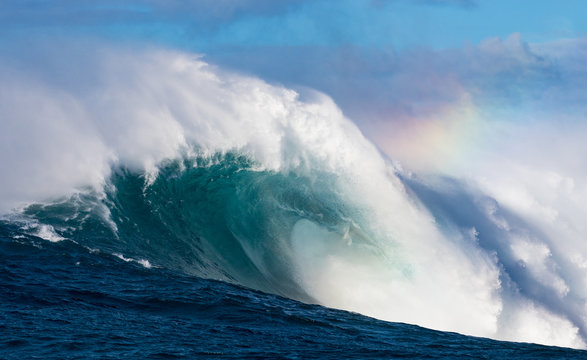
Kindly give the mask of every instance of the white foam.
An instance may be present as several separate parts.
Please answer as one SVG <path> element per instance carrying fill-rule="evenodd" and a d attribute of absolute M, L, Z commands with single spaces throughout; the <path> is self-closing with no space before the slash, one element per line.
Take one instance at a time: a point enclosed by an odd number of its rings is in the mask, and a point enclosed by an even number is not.
<path fill-rule="evenodd" d="M 473 181 L 484 182 L 485 191 L 544 231 L 552 241 L 510 237 L 511 252 L 530 269 L 532 283 L 551 285 L 563 305 L 550 308 L 503 286 L 499 280 L 503 270 L 495 255 L 479 247 L 476 231 L 443 233 L 427 210 L 405 190 L 391 165 L 327 96 L 309 92 L 302 98 L 295 91 L 217 69 L 187 54 L 155 49 L 142 50 L 101 47 L 77 54 L 63 47 L 58 54 L 46 54 L 60 59 L 39 66 L 44 75 L 38 77 L 0 62 L 0 154 L 0 172 L 3 176 L 0 197 L 3 211 L 28 201 L 69 193 L 86 184 L 101 190 L 114 162 L 141 169 L 155 176 L 157 162 L 190 152 L 190 144 L 197 144 L 202 154 L 235 150 L 255 158 L 260 168 L 312 177 L 324 172 L 336 175 L 334 190 L 362 221 L 347 224 L 346 231 L 336 232 L 304 219 L 296 224 L 289 239 L 291 253 L 279 255 L 290 262 L 299 285 L 323 305 L 352 310 L 376 317 L 476 335 L 580 347 L 585 345 L 577 331 L 576 319 L 586 319 L 587 277 L 587 245 L 583 244 L 586 187 L 580 179 L 561 172 L 548 173 L 545 184 L 532 179 L 542 177 L 543 172 L 528 171 L 521 184 L 513 177 L 490 177 L 485 170 Z M 36 235 L 50 241 L 64 240 L 50 225 L 39 225 L 34 230 Z M 488 206 L 486 215 L 506 230 L 515 228 Z M 122 260 L 152 267 L 150 261 L 113 254 Z M 88 69 L 75 78 L 67 76 L 72 67 Z M 568 261 L 555 259 L 553 254 L 576 255 Z M 557 197 L 551 198 L 546 190 L 556 190 Z"/>
<path fill-rule="evenodd" d="M 52 225 L 44 224 L 38 222 L 38 221 L 29 219 L 25 217 L 19 216 L 11 216 L 10 221 L 14 223 L 19 224 L 21 230 L 30 235 L 32 235 L 51 242 L 58 242 L 66 239 L 57 233 Z M 12 238 L 18 239 L 25 238 L 21 235 L 17 235 Z"/>
<path fill-rule="evenodd" d="M 53 242 L 58 242 L 64 240 L 65 240 L 65 238 L 56 233 L 54 229 L 51 225 L 40 224 L 37 229 L 37 230 L 34 234 L 39 237 L 45 240 L 47 240 Z"/>
<path fill-rule="evenodd" d="M 139 264 L 146 268 L 152 268 L 152 265 L 148 260 L 144 259 L 138 259 L 128 258 L 123 255 L 119 253 L 114 253 L 113 255 L 122 260 L 126 262 L 134 262 Z"/>

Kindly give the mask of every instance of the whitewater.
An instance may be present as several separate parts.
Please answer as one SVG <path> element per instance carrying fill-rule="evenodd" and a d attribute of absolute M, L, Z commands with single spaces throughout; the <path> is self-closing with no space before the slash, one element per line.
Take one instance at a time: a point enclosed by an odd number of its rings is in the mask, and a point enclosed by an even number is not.
<path fill-rule="evenodd" d="M 1 201 L 2 221 L 26 234 L 57 243 L 72 241 L 92 251 L 107 253 L 149 269 L 167 269 L 193 276 L 225 282 L 308 303 L 355 312 L 379 319 L 501 340 L 530 342 L 585 349 L 587 338 L 587 247 L 584 240 L 587 188 L 579 177 L 525 165 L 528 157 L 498 154 L 486 166 L 468 165 L 457 171 L 421 171 L 382 152 L 326 95 L 310 89 L 292 89 L 218 68 L 191 54 L 156 48 L 125 49 L 100 45 L 82 50 L 83 56 L 54 58 L 40 50 L 23 61 L 0 60 L 0 147 Z M 548 129 L 529 134 L 538 144 Z M 40 54 L 45 60 L 40 71 L 32 63 Z"/>

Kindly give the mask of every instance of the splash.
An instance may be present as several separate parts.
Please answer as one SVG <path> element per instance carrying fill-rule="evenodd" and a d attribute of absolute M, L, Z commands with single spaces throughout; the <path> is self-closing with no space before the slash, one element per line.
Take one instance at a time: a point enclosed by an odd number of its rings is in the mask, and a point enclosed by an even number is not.
<path fill-rule="evenodd" d="M 527 211 L 508 203 L 493 184 L 459 177 L 441 178 L 407 172 L 389 162 L 327 96 L 309 91 L 302 93 L 217 69 L 188 54 L 152 49 L 131 52 L 114 48 L 99 48 L 76 60 L 76 65 L 59 62 L 37 77 L 5 63 L 2 73 L 7 79 L 0 92 L 2 114 L 2 187 L 0 195 L 6 208 L 20 206 L 20 215 L 51 228 L 53 237 L 72 239 L 91 248 L 116 254 L 121 258 L 231 282 L 301 300 L 354 311 L 382 319 L 495 338 L 579 347 L 585 347 L 585 278 L 587 251 L 578 242 L 574 228 L 551 222 L 541 227 L 532 215 L 532 201 Z M 572 187 L 573 182 L 553 174 L 548 181 L 563 191 Z M 89 67 L 96 71 L 67 76 L 71 68 Z M 580 212 L 551 213 L 551 218 L 568 214 L 573 219 L 579 219 Z M 567 231 L 564 241 L 555 236 Z M 472 113 L 465 110 L 462 120 Z"/>

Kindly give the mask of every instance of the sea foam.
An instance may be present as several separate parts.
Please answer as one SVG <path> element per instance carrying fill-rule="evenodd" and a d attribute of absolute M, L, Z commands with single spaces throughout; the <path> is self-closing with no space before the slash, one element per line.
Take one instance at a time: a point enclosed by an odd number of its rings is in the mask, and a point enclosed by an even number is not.
<path fill-rule="evenodd" d="M 400 170 L 378 150 L 326 95 L 308 90 L 303 93 L 210 66 L 193 55 L 157 49 L 131 51 L 115 47 L 99 47 L 82 55 L 40 65 L 42 75 L 29 75 L 28 69 L 0 63 L 3 80 L 0 93 L 2 155 L 0 159 L 3 181 L 0 191 L 4 212 L 19 205 L 87 191 L 126 195 L 113 181 L 121 167 L 137 177 L 122 177 L 121 182 L 141 180 L 141 192 L 133 195 L 136 202 L 158 186 L 190 172 L 187 166 L 167 177 L 160 174 L 167 161 L 198 158 L 192 169 L 227 170 L 203 164 L 225 164 L 227 154 L 237 154 L 254 164 L 226 173 L 210 173 L 187 179 L 179 189 L 197 193 L 197 186 L 207 189 L 199 194 L 210 202 L 205 209 L 211 213 L 225 205 L 209 195 L 218 189 L 231 189 L 235 195 L 231 199 L 255 201 L 232 204 L 226 215 L 240 207 L 262 217 L 228 217 L 232 221 L 215 228 L 191 227 L 202 248 L 192 245 L 199 259 L 172 257 L 186 272 L 235 281 L 253 287 L 299 299 L 299 289 L 307 300 L 388 320 L 412 323 L 432 328 L 503 339 L 577 347 L 585 347 L 586 269 L 587 248 L 575 246 L 575 231 L 554 221 L 561 215 L 576 220 L 578 212 L 536 206 L 532 199 L 543 195 L 516 191 L 517 199 L 503 195 L 508 189 L 496 187 L 494 182 L 461 183 L 471 190 L 459 193 L 428 178 Z M 105 197 L 96 202 L 110 211 L 105 216 L 122 244 L 124 223 L 140 223 L 117 196 Z M 178 206 L 185 198 L 170 198 L 165 203 L 141 202 L 151 213 L 169 221 L 164 203 Z M 471 203 L 476 215 L 463 227 L 465 215 L 459 213 L 460 202 L 451 202 L 456 193 Z M 57 232 L 47 220 L 36 235 L 54 241 L 61 240 L 67 231 Z M 226 234 L 230 246 L 236 243 L 242 256 L 228 256 L 216 242 Z M 132 251 L 163 256 L 164 236 L 151 251 L 143 249 L 154 244 L 146 242 Z M 572 187 L 572 182 L 554 174 L 549 182 L 562 191 Z M 150 267 L 151 262 L 143 254 L 118 257 Z M 281 276 L 294 284 L 290 288 L 271 288 L 261 284 L 277 284 Z M 93 69 L 74 78 L 67 75 L 71 67 Z M 261 273 L 264 282 L 248 280 L 253 272 Z M 539 227 L 534 220 L 545 216 L 549 221 Z M 567 237 L 560 244 L 552 240 L 562 233 Z M 186 212 L 184 221 L 199 223 Z M 42 218 L 39 212 L 29 211 L 28 216 Z M 243 180 L 238 173 L 244 171 L 249 178 Z M 147 239 L 149 229 L 140 229 Z"/>

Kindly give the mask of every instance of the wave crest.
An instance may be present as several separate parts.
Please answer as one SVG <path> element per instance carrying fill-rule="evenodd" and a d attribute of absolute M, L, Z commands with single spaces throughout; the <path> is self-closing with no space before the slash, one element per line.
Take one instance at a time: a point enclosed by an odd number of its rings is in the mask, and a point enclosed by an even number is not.
<path fill-rule="evenodd" d="M 0 193 L 5 203 L 33 202 L 21 212 L 28 219 L 53 228 L 54 235 L 121 256 L 199 276 L 219 279 L 301 300 L 354 311 L 380 318 L 475 335 L 578 347 L 585 346 L 583 270 L 574 268 L 567 256 L 544 244 L 536 229 L 475 188 L 453 179 L 450 186 L 402 172 L 380 153 L 326 96 L 311 92 L 301 94 L 254 79 L 224 72 L 184 54 L 148 50 L 133 55 L 117 49 L 74 59 L 98 70 L 70 83 L 61 80 L 67 72 L 67 64 L 58 61 L 57 78 L 19 81 L 18 72 L 3 71 L 12 87 L 0 97 L 0 108 L 12 109 L 4 116 L 14 135 L 22 133 L 27 140 L 14 136 L 0 138 L 14 156 L 1 157 L 6 182 Z M 64 199 L 40 204 L 39 199 L 65 194 Z M 545 296 L 554 282 L 556 295 Z M 24 99 L 33 99 L 38 109 L 33 109 Z M 48 121 L 39 123 L 39 108 Z"/>

